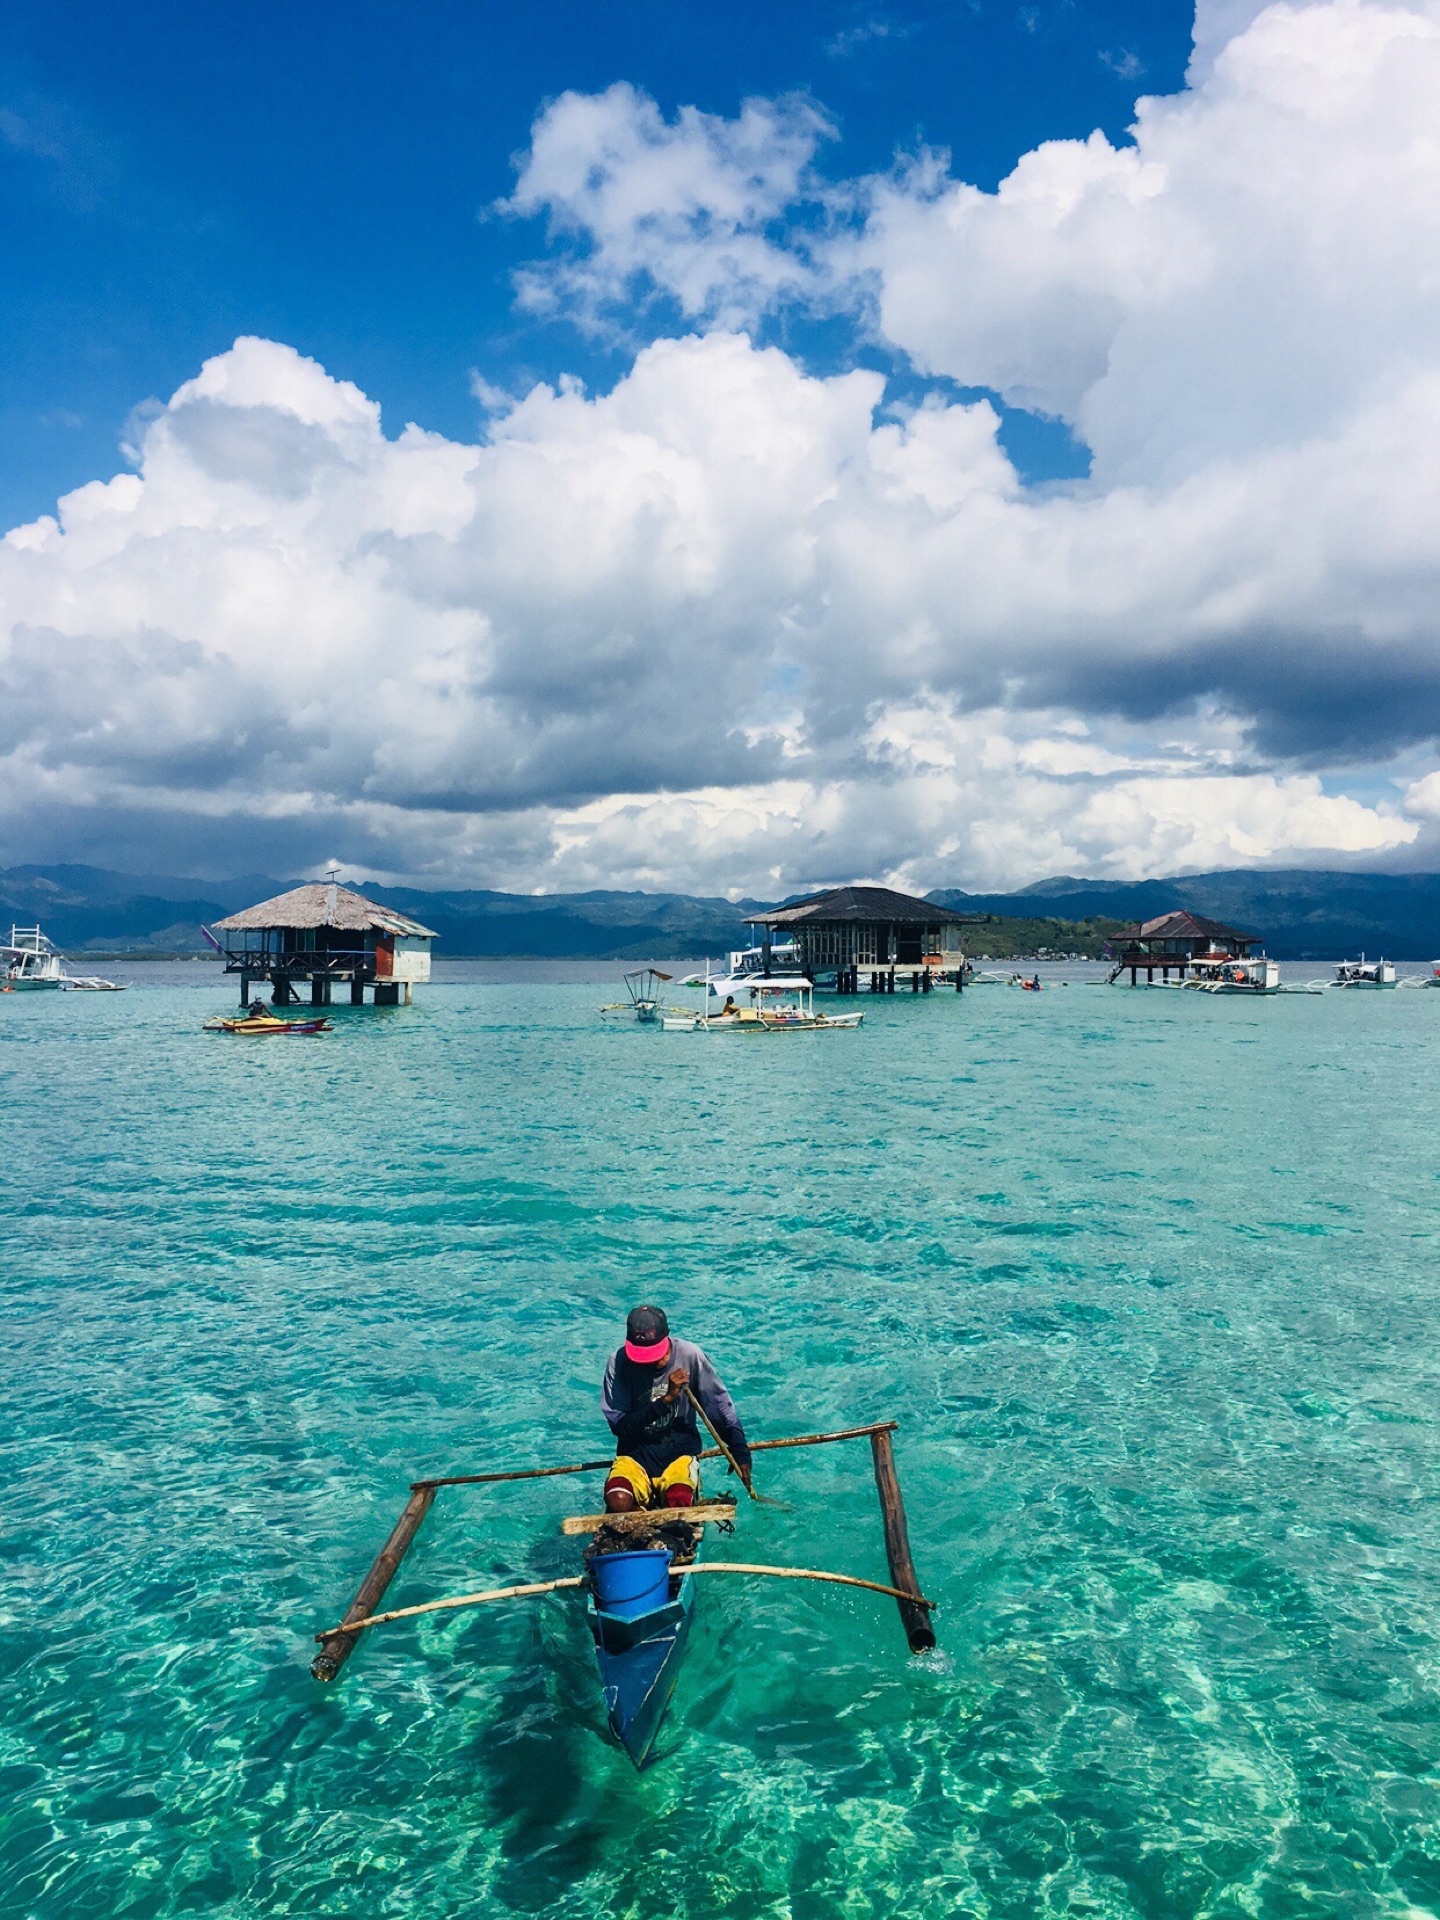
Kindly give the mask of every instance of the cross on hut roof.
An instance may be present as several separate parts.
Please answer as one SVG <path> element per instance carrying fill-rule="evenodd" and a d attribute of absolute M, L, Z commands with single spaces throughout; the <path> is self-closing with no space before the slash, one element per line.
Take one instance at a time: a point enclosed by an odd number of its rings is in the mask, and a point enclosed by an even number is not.
<path fill-rule="evenodd" d="M 801 925 L 812 922 L 882 922 L 895 925 L 913 924 L 931 927 L 944 924 L 968 924 L 970 918 L 932 902 L 880 886 L 845 886 L 824 891 L 772 911 L 748 916 L 750 924 L 777 926 Z"/>
<path fill-rule="evenodd" d="M 332 883 L 303 885 L 213 924 L 219 931 L 335 929 L 353 932 L 375 931 L 405 937 L 436 938 L 435 933 L 409 917 L 374 902 L 351 889 Z"/>

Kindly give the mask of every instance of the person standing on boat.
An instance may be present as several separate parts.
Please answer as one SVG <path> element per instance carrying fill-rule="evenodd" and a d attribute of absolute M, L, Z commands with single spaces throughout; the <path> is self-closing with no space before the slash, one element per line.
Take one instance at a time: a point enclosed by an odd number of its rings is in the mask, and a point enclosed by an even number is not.
<path fill-rule="evenodd" d="M 609 1358 L 601 1394 L 602 1410 L 619 1446 L 605 1486 L 605 1504 L 608 1511 L 628 1511 L 637 1507 L 693 1505 L 699 1482 L 698 1457 L 702 1447 L 695 1408 L 684 1389 L 689 1388 L 733 1455 L 747 1488 L 750 1480 L 751 1451 L 730 1396 L 705 1353 L 695 1344 L 671 1338 L 665 1311 L 646 1304 L 628 1314 L 625 1343 Z"/>

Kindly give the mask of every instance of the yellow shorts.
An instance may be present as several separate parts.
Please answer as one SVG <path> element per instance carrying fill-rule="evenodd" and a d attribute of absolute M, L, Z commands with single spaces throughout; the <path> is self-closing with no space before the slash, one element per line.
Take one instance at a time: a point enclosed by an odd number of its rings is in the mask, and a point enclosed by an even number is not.
<path fill-rule="evenodd" d="M 618 1479 L 627 1482 L 634 1493 L 638 1506 L 663 1505 L 665 1492 L 673 1486 L 688 1484 L 698 1492 L 699 1488 L 698 1462 L 696 1456 L 683 1456 L 670 1463 L 654 1480 L 640 1464 L 628 1456 L 621 1455 L 616 1457 L 609 1471 L 607 1482 Z"/>

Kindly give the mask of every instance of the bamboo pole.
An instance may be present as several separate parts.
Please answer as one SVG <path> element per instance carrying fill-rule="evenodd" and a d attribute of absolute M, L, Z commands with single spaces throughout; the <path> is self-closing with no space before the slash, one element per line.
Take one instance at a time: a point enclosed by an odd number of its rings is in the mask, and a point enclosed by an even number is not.
<path fill-rule="evenodd" d="M 898 1423 L 890 1421 L 833 1432 L 810 1434 L 755 1441 L 751 1443 L 751 1452 L 823 1444 L 858 1437 L 869 1437 L 877 1433 L 895 1432 Z M 714 1457 L 719 1449 L 703 1452 L 701 1458 Z"/>
<path fill-rule="evenodd" d="M 910 1549 L 905 1511 L 889 1431 L 876 1429 L 871 1435 L 875 1477 L 882 1512 L 887 1556 L 900 1613 L 912 1653 L 928 1652 L 936 1646 L 936 1638 L 929 1616 L 929 1609 L 918 1600 L 919 1584 Z"/>
<path fill-rule="evenodd" d="M 411 1483 L 412 1491 L 453 1486 L 494 1484 L 608 1469 L 612 1461 L 608 1458 L 571 1465 L 483 1474 L 428 1478 Z M 809 1434 L 751 1442 L 751 1452 L 823 1444 L 847 1439 L 868 1437 L 878 1432 L 896 1431 L 897 1422 L 885 1422 L 833 1432 Z M 697 1457 L 703 1459 L 725 1457 L 725 1450 L 719 1445 L 702 1451 Z"/>
<path fill-rule="evenodd" d="M 382 1597 L 435 1498 L 435 1488 L 422 1486 L 413 1490 L 385 1545 L 377 1556 L 338 1628 L 318 1637 L 322 1649 L 312 1662 L 311 1673 L 316 1680 L 331 1681 L 336 1677 L 356 1645 L 361 1626 Z"/>
<path fill-rule="evenodd" d="M 493 1484 L 593 1471 L 607 1470 L 611 1464 L 611 1457 L 603 1460 L 544 1468 L 425 1479 L 411 1484 L 412 1491 L 428 1489 L 433 1490 L 450 1486 Z"/>
<path fill-rule="evenodd" d="M 933 1609 L 936 1603 L 917 1594 L 853 1576 L 826 1571 L 745 1563 L 713 1562 L 690 1566 L 673 1566 L 671 1576 L 689 1578 L 718 1573 L 734 1573 L 808 1580 L 860 1588 L 894 1598 L 923 1611 Z M 573 1576 L 546 1582 L 516 1585 L 457 1596 L 384 1612 L 348 1623 L 347 1630 L 355 1632 L 401 1619 L 466 1608 L 503 1599 L 538 1596 L 565 1589 L 575 1589 L 585 1584 L 584 1576 Z M 333 1629 L 314 1637 L 322 1642 L 341 1630 Z"/>

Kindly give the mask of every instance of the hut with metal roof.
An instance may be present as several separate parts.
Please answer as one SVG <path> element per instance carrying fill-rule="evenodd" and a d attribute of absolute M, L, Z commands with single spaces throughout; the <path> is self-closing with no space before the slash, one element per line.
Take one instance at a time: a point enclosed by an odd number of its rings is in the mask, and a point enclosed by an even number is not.
<path fill-rule="evenodd" d="M 833 974 L 837 992 L 856 993 L 863 973 L 872 992 L 895 992 L 897 976 L 916 992 L 927 991 L 943 980 L 963 988 L 964 963 L 959 929 L 976 921 L 932 902 L 885 887 L 861 885 L 830 889 L 748 919 L 768 942 L 777 932 L 794 940 L 798 962 L 812 979 Z"/>
<path fill-rule="evenodd" d="M 329 1005 L 334 982 L 349 981 L 351 1005 L 363 1004 L 367 984 L 376 1005 L 411 1004 L 413 986 L 430 979 L 433 930 L 332 880 L 301 886 L 215 923 L 211 938 L 224 957 L 227 972 L 240 974 L 240 1004 L 248 1006 L 252 983 L 269 980 L 275 1005 L 289 1005 L 300 998 L 296 983 L 309 981 L 311 1005 Z"/>
<path fill-rule="evenodd" d="M 1138 971 L 1145 971 L 1150 985 L 1157 970 L 1167 982 L 1173 969 L 1181 981 L 1197 961 L 1209 964 L 1248 956 L 1261 944 L 1258 937 L 1205 917 L 1181 909 L 1129 927 L 1108 946 L 1114 964 L 1109 978 L 1112 982 L 1128 969 L 1131 987 L 1137 984 Z"/>

